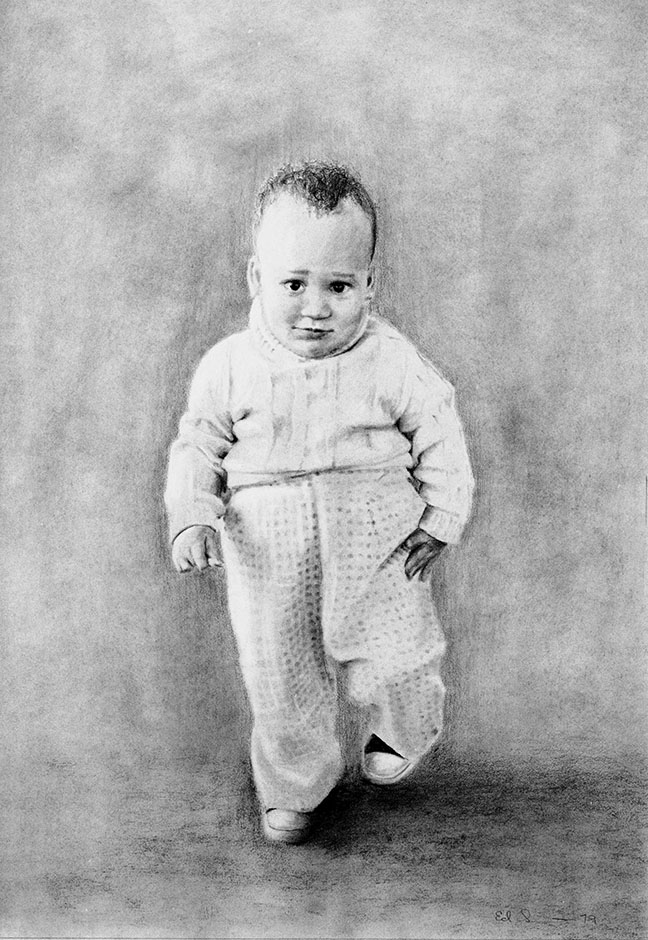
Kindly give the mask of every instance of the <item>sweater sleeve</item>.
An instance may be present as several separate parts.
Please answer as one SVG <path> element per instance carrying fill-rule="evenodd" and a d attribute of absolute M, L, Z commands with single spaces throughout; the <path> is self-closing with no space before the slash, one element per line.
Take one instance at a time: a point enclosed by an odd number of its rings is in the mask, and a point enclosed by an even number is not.
<path fill-rule="evenodd" d="M 180 420 L 178 437 L 171 446 L 165 495 L 171 541 L 182 531 L 192 525 L 205 525 L 217 529 L 226 508 L 227 477 L 222 463 L 234 442 L 231 413 L 228 406 L 230 369 L 229 358 L 225 344 L 219 344 L 207 353 L 199 364 L 191 385 L 187 410 Z"/>
<path fill-rule="evenodd" d="M 438 540 L 449 543 L 458 543 L 470 513 L 474 483 L 464 436 L 455 405 L 454 390 L 418 352 L 413 350 L 408 362 L 405 400 L 398 425 L 400 430 L 410 440 L 413 463 L 411 472 L 418 487 L 419 494 L 426 504 L 419 526 Z"/>

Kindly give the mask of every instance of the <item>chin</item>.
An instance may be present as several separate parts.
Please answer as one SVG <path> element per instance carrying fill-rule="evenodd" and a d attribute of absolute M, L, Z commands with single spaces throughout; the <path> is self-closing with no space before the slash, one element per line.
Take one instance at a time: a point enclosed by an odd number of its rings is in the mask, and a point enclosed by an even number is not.
<path fill-rule="evenodd" d="M 314 348 L 313 344 L 306 342 L 303 343 L 293 344 L 292 348 L 294 352 L 303 357 L 317 359 L 327 357 L 335 352 L 335 348 L 325 348 L 318 346 Z"/>

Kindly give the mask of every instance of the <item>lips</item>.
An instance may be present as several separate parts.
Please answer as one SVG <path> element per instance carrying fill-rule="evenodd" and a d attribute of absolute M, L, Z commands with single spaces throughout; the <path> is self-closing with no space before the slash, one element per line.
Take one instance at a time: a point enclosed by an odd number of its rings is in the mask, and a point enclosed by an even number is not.
<path fill-rule="evenodd" d="M 299 335 L 308 338 L 321 338 L 330 334 L 334 331 L 324 329 L 301 327 L 292 327 L 293 331 Z"/>

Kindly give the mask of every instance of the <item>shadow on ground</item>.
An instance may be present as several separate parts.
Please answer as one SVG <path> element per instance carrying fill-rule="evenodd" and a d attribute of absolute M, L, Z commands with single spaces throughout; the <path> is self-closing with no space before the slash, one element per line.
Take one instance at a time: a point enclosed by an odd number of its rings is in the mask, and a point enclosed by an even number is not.
<path fill-rule="evenodd" d="M 113 769 L 109 775 L 63 763 L 43 767 L 24 791 L 8 795 L 0 928 L 2 937 L 219 937 L 561 938 L 632 938 L 646 936 L 642 782 L 621 774 L 510 781 L 503 772 L 463 769 L 433 775 L 431 767 L 397 789 L 376 789 L 353 777 L 346 780 L 321 808 L 317 830 L 311 843 L 298 847 L 268 846 L 260 839 L 254 797 L 241 764 L 220 775 L 213 767 L 187 762 Z"/>

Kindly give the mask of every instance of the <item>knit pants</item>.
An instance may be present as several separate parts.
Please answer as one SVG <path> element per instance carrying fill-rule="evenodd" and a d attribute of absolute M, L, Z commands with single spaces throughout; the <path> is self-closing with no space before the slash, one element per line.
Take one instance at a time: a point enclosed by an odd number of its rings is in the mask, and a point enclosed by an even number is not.
<path fill-rule="evenodd" d="M 428 750 L 442 728 L 444 689 L 438 669 L 446 645 L 433 608 L 429 585 L 404 576 L 405 551 L 398 546 L 416 528 L 423 506 L 404 471 L 328 471 L 275 483 L 235 488 L 225 516 L 222 539 L 231 617 L 253 717 L 252 767 L 258 793 L 263 806 L 308 811 L 316 807 L 337 782 L 344 768 L 336 727 L 338 705 L 336 675 L 345 672 L 345 688 L 349 698 L 370 709 L 371 731 L 408 759 L 417 760 Z"/>

